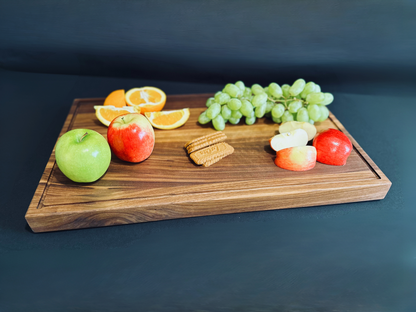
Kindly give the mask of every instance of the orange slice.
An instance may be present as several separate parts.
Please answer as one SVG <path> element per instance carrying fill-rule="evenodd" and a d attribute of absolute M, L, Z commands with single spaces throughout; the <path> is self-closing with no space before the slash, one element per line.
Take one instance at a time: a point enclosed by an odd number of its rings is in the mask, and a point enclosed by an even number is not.
<path fill-rule="evenodd" d="M 119 116 L 130 113 L 140 113 L 140 108 L 138 107 L 133 107 L 127 106 L 121 107 L 96 105 L 94 107 L 96 111 L 96 116 L 104 125 L 109 126 L 112 120 Z"/>
<path fill-rule="evenodd" d="M 127 105 L 132 106 L 139 106 L 142 113 L 147 112 L 156 112 L 162 110 L 166 102 L 166 94 L 161 90 L 157 88 L 153 87 L 144 87 L 140 88 L 133 88 L 126 92 L 125 98 Z"/>
<path fill-rule="evenodd" d="M 125 106 L 126 106 L 125 96 L 125 92 L 122 88 L 121 90 L 118 90 L 114 91 L 108 95 L 104 102 L 104 106 L 124 107 Z"/>
<path fill-rule="evenodd" d="M 155 112 L 146 112 L 144 113 L 153 127 L 160 129 L 174 129 L 179 127 L 183 125 L 189 119 L 190 113 L 188 107 L 180 110 L 165 111 Z"/>

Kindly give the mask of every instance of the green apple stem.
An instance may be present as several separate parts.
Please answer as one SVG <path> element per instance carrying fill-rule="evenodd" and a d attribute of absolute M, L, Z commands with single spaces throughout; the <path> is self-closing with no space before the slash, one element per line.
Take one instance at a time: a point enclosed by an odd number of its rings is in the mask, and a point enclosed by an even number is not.
<path fill-rule="evenodd" d="M 86 132 L 79 140 L 79 142 L 83 142 L 82 141 L 88 134 L 88 132 Z"/>

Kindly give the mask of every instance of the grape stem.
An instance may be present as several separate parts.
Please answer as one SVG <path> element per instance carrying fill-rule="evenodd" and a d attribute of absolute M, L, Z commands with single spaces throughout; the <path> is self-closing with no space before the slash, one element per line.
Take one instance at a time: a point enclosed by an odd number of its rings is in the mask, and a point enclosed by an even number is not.
<path fill-rule="evenodd" d="M 268 96 L 268 100 L 269 100 L 275 103 L 279 102 L 283 102 L 283 103 L 287 109 L 287 102 L 290 101 L 301 101 L 303 105 L 307 105 L 309 103 L 305 101 L 300 99 L 281 99 L 275 100 L 269 97 Z"/>

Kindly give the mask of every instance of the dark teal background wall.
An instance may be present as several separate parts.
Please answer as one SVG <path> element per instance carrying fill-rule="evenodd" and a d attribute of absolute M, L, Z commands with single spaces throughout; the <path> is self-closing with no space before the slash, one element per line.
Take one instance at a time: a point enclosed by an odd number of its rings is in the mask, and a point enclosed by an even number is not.
<path fill-rule="evenodd" d="M 99 0 L 51 1 L 1 0 L 0 5 L 0 66 L 6 69 L 49 73 L 116 76 L 136 78 L 208 82 L 221 83 L 240 79 L 250 82 L 291 81 L 301 76 L 308 80 L 332 81 L 336 79 L 347 80 L 392 79 L 404 80 L 416 77 L 416 1 L 350 1 L 312 0 L 280 1 L 258 0 L 204 1 L 182 0 L 171 1 Z"/>

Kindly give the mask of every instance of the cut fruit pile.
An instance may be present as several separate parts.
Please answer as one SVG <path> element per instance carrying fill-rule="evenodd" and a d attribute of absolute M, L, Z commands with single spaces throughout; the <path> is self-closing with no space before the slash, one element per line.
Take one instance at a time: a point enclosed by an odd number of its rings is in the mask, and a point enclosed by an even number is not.
<path fill-rule="evenodd" d="M 307 146 L 308 140 L 308 133 L 303 128 L 303 122 L 295 122 L 290 128 L 294 129 L 288 132 L 282 132 L 285 124 L 284 122 L 279 129 L 280 134 L 274 136 L 269 142 L 272 149 L 276 151 L 276 155 L 275 164 L 280 168 L 293 171 L 305 171 L 314 168 L 316 161 L 316 149 L 312 146 Z M 315 128 L 312 124 L 311 127 Z"/>
<path fill-rule="evenodd" d="M 316 128 L 312 125 L 306 122 L 298 122 L 293 121 L 282 124 L 279 128 L 280 134 L 276 135 L 269 140 L 270 146 L 276 153 L 275 163 L 279 168 L 295 171 L 305 171 L 314 168 L 316 161 L 329 165 L 341 166 L 346 164 L 347 159 L 352 151 L 352 144 L 348 137 L 340 131 L 335 129 L 329 129 L 316 133 Z M 312 146 L 306 144 L 313 139 Z"/>
<path fill-rule="evenodd" d="M 178 110 L 165 111 L 155 112 L 146 112 L 144 113 L 153 127 L 160 129 L 174 129 L 179 127 L 185 124 L 185 122 L 189 119 L 190 113 L 188 108 Z"/>
<path fill-rule="evenodd" d="M 153 87 L 144 87 L 140 88 L 133 88 L 126 92 L 125 98 L 127 105 L 132 106 L 140 106 L 142 113 L 147 112 L 156 112 L 162 110 L 166 102 L 166 94 L 161 90 L 157 88 Z"/>
<path fill-rule="evenodd" d="M 122 107 L 108 106 L 101 106 L 97 105 L 93 107 L 96 111 L 96 116 L 104 125 L 109 126 L 112 120 L 113 120 L 117 117 L 125 114 L 134 113 L 140 113 L 140 108 L 138 107 L 134 107 L 126 106 Z"/>
<path fill-rule="evenodd" d="M 161 129 L 174 129 L 183 125 L 188 119 L 190 114 L 189 109 L 185 109 L 169 111 L 162 111 L 163 108 L 166 102 L 166 95 L 160 88 L 148 87 L 133 88 L 126 92 L 122 89 L 111 92 L 106 98 L 103 106 L 95 106 L 97 119 L 98 118 L 104 125 L 109 126 L 112 121 L 119 116 L 130 113 L 138 113 L 145 114 L 150 123 L 156 128 Z"/>

